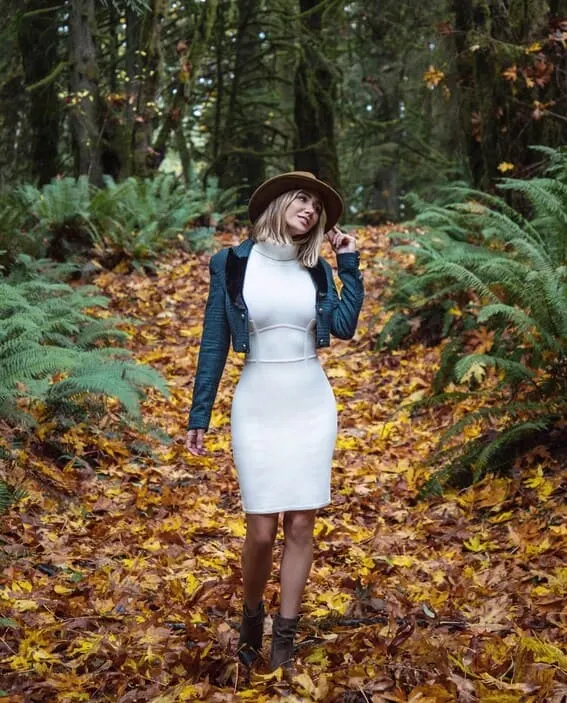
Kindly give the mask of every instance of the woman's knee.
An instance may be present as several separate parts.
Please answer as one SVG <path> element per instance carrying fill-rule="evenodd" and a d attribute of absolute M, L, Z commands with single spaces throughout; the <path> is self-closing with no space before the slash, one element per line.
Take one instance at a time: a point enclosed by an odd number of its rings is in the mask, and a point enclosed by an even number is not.
<path fill-rule="evenodd" d="M 311 542 L 313 538 L 313 533 L 315 518 L 315 511 L 297 511 L 286 513 L 284 517 L 284 530 L 285 540 L 300 544 L 307 544 Z"/>
<path fill-rule="evenodd" d="M 278 524 L 277 520 L 278 516 L 252 516 L 248 515 L 247 520 L 246 542 L 257 549 L 271 549 L 274 543 L 276 537 Z"/>

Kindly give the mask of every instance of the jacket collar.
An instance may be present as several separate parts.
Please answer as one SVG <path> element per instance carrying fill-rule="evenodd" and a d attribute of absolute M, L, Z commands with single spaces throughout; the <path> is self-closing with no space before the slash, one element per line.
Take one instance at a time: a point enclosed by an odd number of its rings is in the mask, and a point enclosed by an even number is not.
<path fill-rule="evenodd" d="M 229 249 L 226 262 L 225 273 L 227 291 L 232 302 L 235 306 L 242 309 L 247 309 L 242 294 L 244 282 L 244 277 L 249 257 L 250 252 L 255 242 L 250 238 L 248 238 L 236 246 Z M 328 290 L 328 286 L 327 277 L 320 256 L 315 266 L 307 269 L 313 280 L 317 293 L 317 301 L 319 301 L 327 296 Z"/>

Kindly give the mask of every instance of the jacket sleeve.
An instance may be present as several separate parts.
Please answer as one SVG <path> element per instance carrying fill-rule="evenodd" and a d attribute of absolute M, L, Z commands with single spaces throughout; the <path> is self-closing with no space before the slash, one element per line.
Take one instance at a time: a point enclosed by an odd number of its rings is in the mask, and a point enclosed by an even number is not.
<path fill-rule="evenodd" d="M 351 339 L 355 333 L 359 315 L 364 299 L 364 292 L 363 277 L 359 267 L 360 256 L 359 251 L 337 254 L 338 275 L 343 285 L 340 296 L 333 280 L 331 271 L 329 292 L 332 297 L 331 334 L 341 339 Z"/>
<path fill-rule="evenodd" d="M 226 362 L 230 341 L 230 330 L 225 308 L 225 289 L 222 270 L 223 262 L 214 256 L 209 262 L 210 282 L 209 292 L 205 310 L 203 329 L 194 384 L 191 410 L 189 416 L 188 429 L 208 429 L 211 415 L 219 384 Z"/>

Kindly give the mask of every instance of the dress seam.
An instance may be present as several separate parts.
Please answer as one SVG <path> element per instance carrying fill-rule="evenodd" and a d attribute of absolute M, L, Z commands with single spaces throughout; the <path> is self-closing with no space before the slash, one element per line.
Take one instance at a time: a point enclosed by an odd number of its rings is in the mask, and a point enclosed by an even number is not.
<path fill-rule="evenodd" d="M 278 508 L 273 508 L 258 510 L 248 510 L 243 506 L 243 512 L 250 514 L 267 514 L 284 512 L 289 511 L 312 510 L 321 508 L 331 504 L 331 499 L 322 503 L 313 504 L 300 506 L 284 507 Z"/>

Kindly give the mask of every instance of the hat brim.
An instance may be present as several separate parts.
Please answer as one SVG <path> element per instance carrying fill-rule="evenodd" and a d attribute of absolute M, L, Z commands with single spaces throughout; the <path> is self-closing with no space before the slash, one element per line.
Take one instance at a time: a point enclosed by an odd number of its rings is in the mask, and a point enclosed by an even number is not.
<path fill-rule="evenodd" d="M 248 205 L 249 219 L 253 224 L 259 218 L 271 201 L 286 192 L 297 189 L 302 189 L 314 193 L 320 197 L 326 216 L 326 231 L 330 230 L 339 220 L 343 212 L 344 206 L 342 198 L 331 186 L 313 176 L 303 175 L 296 173 L 278 175 L 267 180 L 256 189 L 252 195 Z"/>

